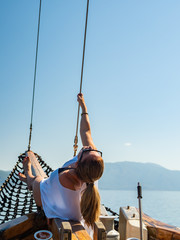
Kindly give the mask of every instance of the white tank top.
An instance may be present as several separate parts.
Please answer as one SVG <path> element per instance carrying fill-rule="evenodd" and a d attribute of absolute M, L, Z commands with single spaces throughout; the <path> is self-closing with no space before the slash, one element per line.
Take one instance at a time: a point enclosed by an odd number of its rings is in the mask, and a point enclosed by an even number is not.
<path fill-rule="evenodd" d="M 55 171 L 51 173 L 49 178 L 45 179 L 42 180 L 40 184 L 41 198 L 43 209 L 47 218 L 60 218 L 64 220 L 71 220 L 80 221 L 82 218 L 80 209 L 80 205 L 81 193 L 82 189 L 78 190 L 71 190 L 62 186 L 59 180 L 58 169 L 55 170 Z M 63 167 L 66 167 L 73 163 L 77 161 L 77 155 L 76 157 L 64 164 Z"/>

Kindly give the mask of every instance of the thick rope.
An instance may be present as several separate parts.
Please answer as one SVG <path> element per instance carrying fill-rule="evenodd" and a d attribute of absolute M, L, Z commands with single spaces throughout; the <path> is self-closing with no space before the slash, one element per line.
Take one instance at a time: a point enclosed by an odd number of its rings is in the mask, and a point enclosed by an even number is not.
<path fill-rule="evenodd" d="M 84 37 L 83 50 L 82 62 L 81 73 L 80 89 L 79 93 L 80 92 L 81 94 L 82 90 L 82 83 L 83 79 L 84 63 L 85 54 L 86 40 L 87 26 L 88 18 L 89 2 L 89 0 L 87 0 L 86 18 L 85 25 Z M 74 156 L 76 156 L 76 154 L 78 147 L 78 133 L 79 121 L 80 105 L 78 105 L 77 123 L 76 126 L 76 134 L 74 140 L 74 146 L 73 144 L 74 150 Z"/>
<path fill-rule="evenodd" d="M 32 104 L 31 115 L 30 130 L 29 138 L 28 151 L 30 151 L 31 145 L 32 128 L 33 117 L 34 107 L 34 100 L 35 92 L 36 78 L 37 62 L 38 53 L 39 39 L 40 24 L 41 10 L 41 0 L 40 0 L 39 9 L 38 27 L 37 34 L 37 38 L 36 51 L 35 62 L 34 77 L 33 89 Z"/>

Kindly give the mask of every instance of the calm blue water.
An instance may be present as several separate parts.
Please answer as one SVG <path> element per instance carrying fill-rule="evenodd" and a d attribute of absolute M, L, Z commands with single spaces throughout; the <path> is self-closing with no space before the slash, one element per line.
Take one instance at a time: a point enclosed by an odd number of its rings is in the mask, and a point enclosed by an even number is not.
<path fill-rule="evenodd" d="M 145 191 L 144 189 L 143 193 L 142 204 L 142 211 L 148 215 L 155 219 L 166 223 L 172 225 L 179 227 L 180 227 L 180 191 Z M 128 206 L 133 206 L 138 207 L 137 191 L 133 191 L 111 190 L 103 190 L 99 190 L 101 197 L 101 203 L 110 208 L 114 211 L 119 214 L 119 208 L 122 207 Z"/>

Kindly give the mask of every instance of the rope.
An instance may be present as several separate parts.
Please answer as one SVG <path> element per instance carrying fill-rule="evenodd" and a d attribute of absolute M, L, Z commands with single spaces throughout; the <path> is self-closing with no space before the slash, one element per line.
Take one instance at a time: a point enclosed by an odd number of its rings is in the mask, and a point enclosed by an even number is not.
<path fill-rule="evenodd" d="M 79 91 L 81 94 L 82 88 L 83 75 L 84 67 L 84 61 L 85 55 L 86 39 L 87 28 L 88 16 L 89 4 L 89 0 L 87 0 L 86 18 L 85 25 L 84 37 L 83 50 L 82 62 L 81 73 L 80 87 L 80 91 Z M 76 154 L 78 146 L 78 133 L 79 121 L 80 105 L 78 105 L 77 123 L 76 126 L 76 134 L 74 140 L 74 146 L 73 144 L 74 150 L 74 156 L 76 156 Z"/>
<path fill-rule="evenodd" d="M 117 216 L 117 219 L 114 219 L 114 227 L 117 232 L 119 228 L 119 214 L 113 211 L 112 209 L 105 206 L 104 206 L 106 210 L 107 211 L 111 213 L 113 217 L 114 216 Z"/>
<path fill-rule="evenodd" d="M 105 206 L 106 211 L 108 211 L 114 216 L 118 216 L 119 218 L 119 214 L 113 211 L 112 209 Z"/>
<path fill-rule="evenodd" d="M 35 63 L 34 76 L 33 91 L 32 102 L 31 115 L 30 130 L 29 138 L 28 151 L 30 151 L 31 144 L 32 128 L 33 115 L 34 109 L 34 100 L 35 92 L 36 78 L 37 62 L 38 53 L 39 39 L 40 22 L 41 12 L 41 0 L 40 0 L 39 9 L 38 27 L 37 34 L 37 39 L 36 50 Z"/>

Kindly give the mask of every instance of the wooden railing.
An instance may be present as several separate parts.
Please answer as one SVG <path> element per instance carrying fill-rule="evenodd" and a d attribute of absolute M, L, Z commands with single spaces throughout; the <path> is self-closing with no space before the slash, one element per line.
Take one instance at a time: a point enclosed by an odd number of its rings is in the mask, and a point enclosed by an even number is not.
<path fill-rule="evenodd" d="M 34 233 L 40 230 L 49 230 L 52 232 L 53 236 L 53 240 L 92 240 L 92 239 L 82 225 L 78 222 L 70 221 L 66 221 L 59 219 L 53 219 L 51 224 L 48 227 L 46 223 L 46 218 L 41 214 L 35 213 L 32 213 L 28 214 L 8 222 L 1 225 L 0 226 L 0 239 L 5 240 L 17 239 L 30 240 L 34 239 Z M 104 227 L 102 223 L 98 222 L 99 223 L 95 223 L 94 231 L 94 235 L 93 239 L 96 240 L 105 240 L 106 238 L 106 232 Z"/>
<path fill-rule="evenodd" d="M 2 240 L 21 239 L 25 240 L 34 239 L 34 233 L 39 230 L 42 229 L 48 229 L 47 224 L 46 218 L 42 215 L 37 213 L 32 213 L 22 216 L 10 221 L 0 225 L 0 239 Z"/>
<path fill-rule="evenodd" d="M 70 221 L 65 221 L 58 219 L 53 219 L 50 229 L 53 234 L 53 239 L 56 240 L 92 240 L 92 239 L 84 228 L 81 224 L 80 222 Z M 93 239 L 96 240 L 105 240 L 106 238 L 106 232 L 104 226 L 101 222 L 96 222 L 94 228 L 94 235 Z"/>

